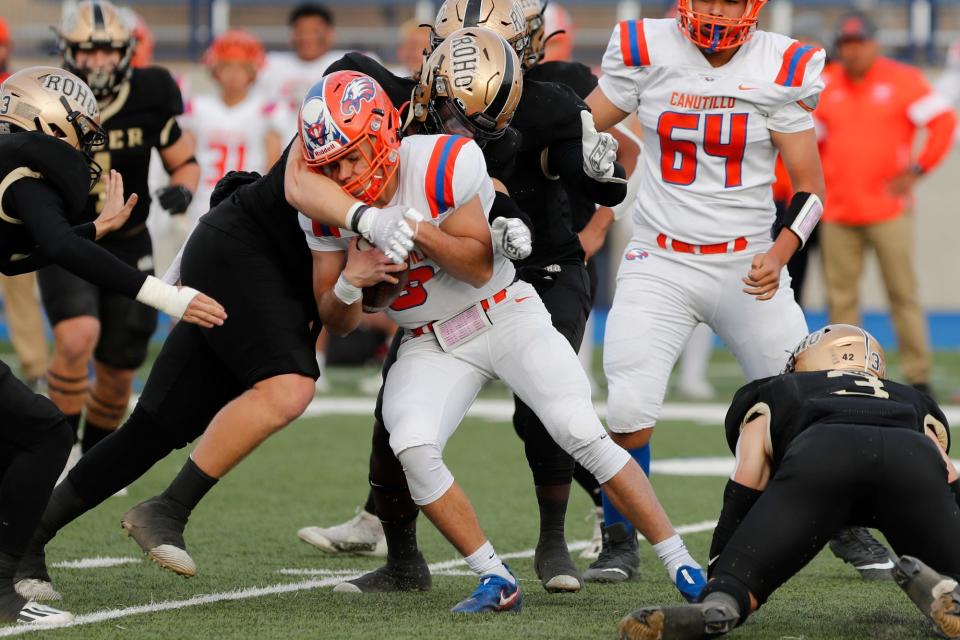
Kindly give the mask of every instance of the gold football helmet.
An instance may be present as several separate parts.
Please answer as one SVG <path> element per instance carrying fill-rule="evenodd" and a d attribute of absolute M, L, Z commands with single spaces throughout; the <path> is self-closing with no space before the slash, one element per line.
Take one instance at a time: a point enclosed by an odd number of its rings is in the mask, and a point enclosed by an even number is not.
<path fill-rule="evenodd" d="M 806 336 L 794 350 L 785 369 L 785 373 L 830 370 L 852 370 L 864 372 L 883 378 L 885 374 L 885 356 L 882 347 L 870 333 L 859 327 L 843 324 L 831 324 Z"/>
<path fill-rule="evenodd" d="M 495 32 L 482 28 L 466 28 L 454 32 L 441 43 L 424 62 L 419 85 L 414 93 L 413 114 L 419 121 L 427 121 L 427 128 L 434 131 L 465 135 L 481 143 L 502 136 L 509 125 L 522 95 L 522 72 L 519 59 L 510 44 Z"/>
<path fill-rule="evenodd" d="M 134 39 L 130 25 L 118 8 L 106 0 L 82 0 L 65 16 L 57 32 L 59 48 L 63 56 L 65 68 L 81 78 L 92 88 L 98 100 L 111 96 L 123 81 L 129 78 L 134 50 Z M 99 49 L 116 50 L 121 54 L 118 64 L 101 67 L 80 66 L 75 57 L 78 51 L 93 51 Z"/>
<path fill-rule="evenodd" d="M 86 154 L 91 170 L 91 185 L 96 184 L 102 169 L 91 160 L 91 149 L 106 143 L 106 137 L 99 124 L 100 118 L 98 105 L 91 89 L 79 78 L 67 71 L 59 68 L 42 66 L 24 69 L 8 77 L 0 87 L 0 125 L 9 132 L 14 127 L 19 130 L 38 131 L 62 140 Z"/>
<path fill-rule="evenodd" d="M 518 4 L 511 0 L 444 0 L 436 16 L 431 37 L 431 51 L 453 33 L 461 28 L 482 27 L 492 30 L 505 39 L 511 45 L 519 58 L 528 46 L 529 38 L 526 20 Z"/>
<path fill-rule="evenodd" d="M 516 0 L 516 4 L 521 10 L 527 25 L 528 35 L 528 45 L 520 58 L 525 69 L 533 67 L 544 57 L 544 45 L 546 40 L 544 12 L 546 8 L 546 0 Z"/>

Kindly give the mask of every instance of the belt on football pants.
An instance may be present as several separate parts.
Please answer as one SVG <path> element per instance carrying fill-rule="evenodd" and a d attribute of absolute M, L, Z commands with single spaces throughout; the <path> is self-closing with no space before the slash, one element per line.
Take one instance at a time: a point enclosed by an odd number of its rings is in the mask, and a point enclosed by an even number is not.
<path fill-rule="evenodd" d="M 747 247 L 748 243 L 747 239 L 742 236 L 730 241 L 715 244 L 701 245 L 690 244 L 682 241 L 670 238 L 661 232 L 657 237 L 657 242 L 660 248 L 666 249 L 669 248 L 677 252 L 706 255 L 707 254 L 718 254 L 743 251 Z"/>
<path fill-rule="evenodd" d="M 483 311 L 488 311 L 491 307 L 504 301 L 507 296 L 507 290 L 505 288 L 495 293 L 496 294 L 479 302 Z M 412 329 L 411 334 L 415 337 L 419 337 L 433 332 L 434 321 L 425 325 Z"/>

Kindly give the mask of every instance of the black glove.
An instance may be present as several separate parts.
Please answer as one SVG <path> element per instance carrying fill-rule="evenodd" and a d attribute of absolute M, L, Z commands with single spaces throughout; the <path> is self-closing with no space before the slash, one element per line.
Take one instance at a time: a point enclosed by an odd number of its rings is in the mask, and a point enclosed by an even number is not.
<path fill-rule="evenodd" d="M 256 172 L 238 171 L 230 171 L 222 178 L 217 182 L 211 195 L 209 204 L 211 208 L 215 207 L 221 202 L 230 196 L 240 187 L 247 184 L 255 182 L 261 178 L 261 174 Z"/>
<path fill-rule="evenodd" d="M 185 213 L 193 198 L 193 194 L 187 187 L 180 185 L 170 185 L 160 189 L 156 193 L 160 205 L 172 215 L 179 215 Z"/>

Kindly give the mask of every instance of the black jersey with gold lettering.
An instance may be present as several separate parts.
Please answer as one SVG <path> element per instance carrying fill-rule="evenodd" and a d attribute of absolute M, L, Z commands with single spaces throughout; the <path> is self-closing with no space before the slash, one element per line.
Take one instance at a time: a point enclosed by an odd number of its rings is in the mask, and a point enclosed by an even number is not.
<path fill-rule="evenodd" d="M 20 219 L 20 212 L 3 210 L 3 197 L 7 189 L 20 178 L 38 178 L 54 188 L 62 200 L 68 222 L 74 225 L 84 221 L 84 209 L 90 185 L 90 175 L 87 162 L 82 153 L 63 141 L 40 132 L 15 132 L 0 135 L 0 264 L 32 254 L 37 243 Z"/>
<path fill-rule="evenodd" d="M 769 440 L 772 452 L 772 467 L 776 469 L 794 439 L 810 427 L 823 424 L 876 426 L 906 429 L 921 432 L 928 428 L 943 438 L 949 448 L 949 429 L 944 414 L 929 396 L 909 386 L 856 371 L 834 370 L 785 374 L 753 381 L 740 389 L 736 394 L 726 416 L 725 427 L 728 445 L 734 453 L 742 426 L 758 414 L 766 415 L 769 423 Z"/>
<path fill-rule="evenodd" d="M 104 171 L 117 170 L 122 175 L 126 197 L 137 192 L 139 199 L 128 221 L 120 232 L 145 223 L 150 209 L 151 197 L 147 181 L 152 148 L 163 149 L 175 143 L 182 135 L 175 117 L 183 113 L 183 102 L 179 88 L 169 72 L 159 66 L 133 70 L 129 81 L 123 83 L 112 101 L 101 106 L 101 123 L 107 137 L 105 145 L 94 150 L 94 159 Z M 94 187 L 87 208 L 91 220 L 102 208 L 105 195 L 101 184 Z"/>

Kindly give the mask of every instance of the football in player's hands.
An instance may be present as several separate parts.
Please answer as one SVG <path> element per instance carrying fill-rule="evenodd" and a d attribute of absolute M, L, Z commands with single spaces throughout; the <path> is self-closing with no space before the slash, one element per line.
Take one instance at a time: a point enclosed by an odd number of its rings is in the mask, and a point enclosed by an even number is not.
<path fill-rule="evenodd" d="M 363 288 L 362 308 L 365 313 L 376 313 L 384 310 L 390 306 L 407 286 L 409 275 L 409 269 L 405 269 L 391 274 L 398 280 L 396 284 L 385 281 Z M 358 242 L 358 247 L 362 250 L 370 249 L 374 246 L 362 238 Z"/>

